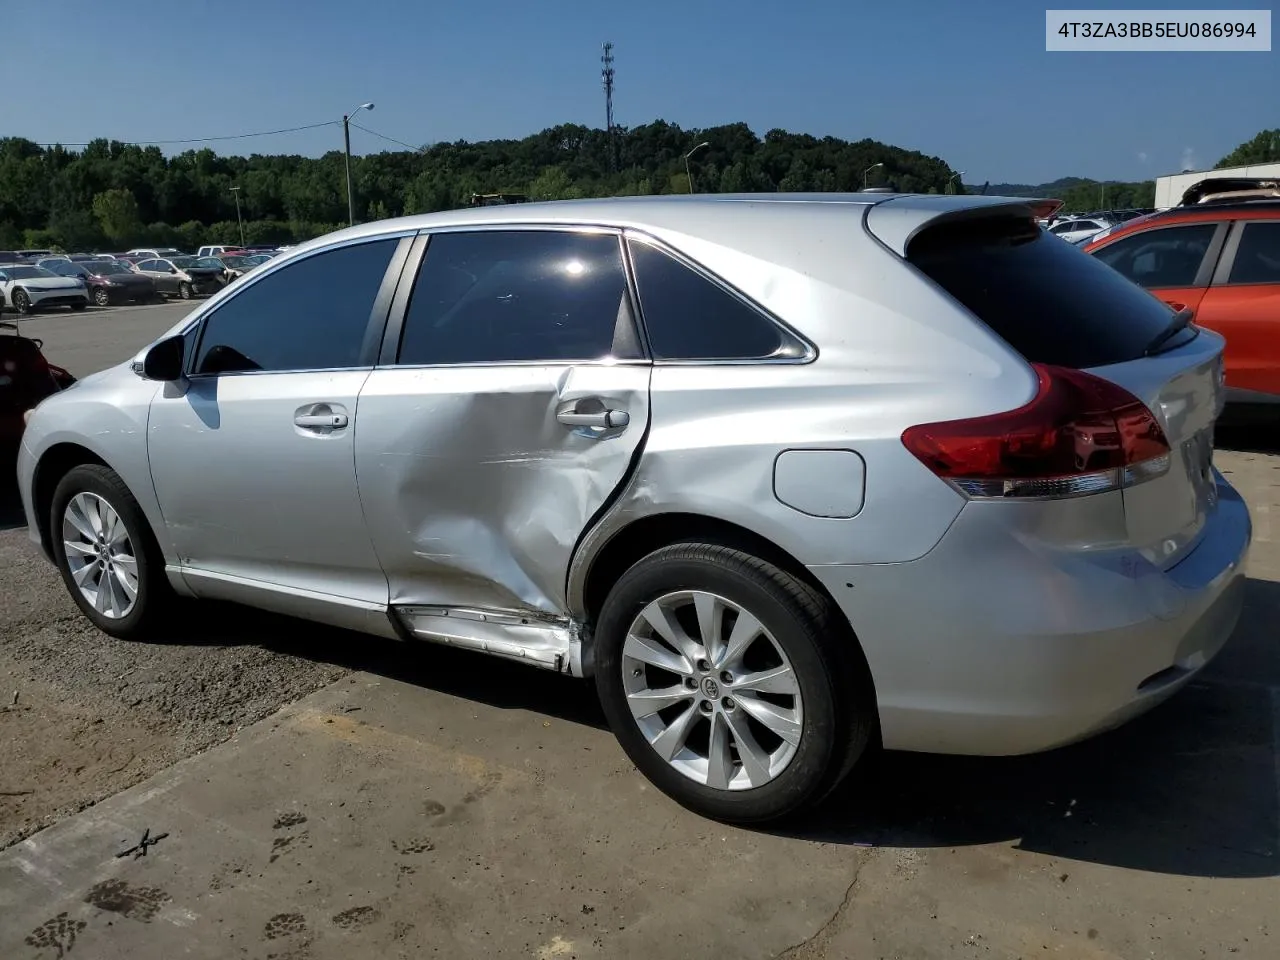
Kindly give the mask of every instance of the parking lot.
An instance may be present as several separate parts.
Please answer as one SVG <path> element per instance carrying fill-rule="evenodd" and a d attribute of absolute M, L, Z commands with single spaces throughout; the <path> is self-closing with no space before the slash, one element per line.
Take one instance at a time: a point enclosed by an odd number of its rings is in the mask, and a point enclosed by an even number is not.
<path fill-rule="evenodd" d="M 393 643 L 230 608 L 186 608 L 164 645 L 111 642 L 80 617 L 54 572 L 28 543 L 11 490 L 0 507 L 0 825 L 0 956 L 17 958 L 326 957 L 720 957 L 1271 958 L 1280 953 L 1280 629 L 1280 460 L 1273 431 L 1225 432 L 1216 460 L 1252 506 L 1255 534 L 1245 615 L 1221 658 L 1171 702 L 1122 729 L 1049 755 L 995 760 L 888 754 L 874 758 L 821 810 L 784 830 L 752 831 L 721 826 L 684 812 L 636 773 L 609 732 L 586 684 L 451 649 Z M 24 319 L 23 333 L 43 339 L 47 357 L 79 377 L 126 359 L 191 308 L 175 304 Z"/>

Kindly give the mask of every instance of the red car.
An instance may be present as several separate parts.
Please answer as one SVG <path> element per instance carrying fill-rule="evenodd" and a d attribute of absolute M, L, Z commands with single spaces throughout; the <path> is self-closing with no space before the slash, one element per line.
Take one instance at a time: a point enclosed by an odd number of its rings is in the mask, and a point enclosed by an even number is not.
<path fill-rule="evenodd" d="M 76 380 L 69 372 L 48 362 L 42 352 L 41 340 L 21 336 L 18 321 L 0 322 L 0 464 L 8 465 L 14 462 L 25 425 L 25 414 L 48 396 L 73 384 Z"/>
<path fill-rule="evenodd" d="M 1280 199 L 1227 199 L 1220 202 L 1200 202 L 1179 206 L 1128 222 L 1087 241 L 1082 247 L 1177 310 L 1191 308 L 1196 325 L 1219 332 L 1226 340 L 1224 356 L 1228 400 L 1236 403 L 1280 405 Z"/>

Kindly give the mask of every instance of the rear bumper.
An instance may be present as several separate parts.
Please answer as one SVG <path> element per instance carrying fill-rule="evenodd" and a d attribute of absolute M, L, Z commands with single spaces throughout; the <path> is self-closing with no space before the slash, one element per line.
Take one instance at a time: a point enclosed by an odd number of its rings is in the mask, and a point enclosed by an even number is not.
<path fill-rule="evenodd" d="M 1247 505 L 1219 474 L 1219 503 L 1195 549 L 1169 570 L 1159 571 L 1134 552 L 1055 550 L 1006 532 L 969 504 L 935 550 L 912 563 L 810 568 L 838 601 L 862 642 L 875 681 L 884 743 L 887 748 L 944 753 L 1004 755 L 1038 752 L 1078 740 L 1118 725 L 1158 704 L 1182 687 L 1221 650 L 1240 616 L 1244 592 L 1243 568 L 1252 534 Z"/>

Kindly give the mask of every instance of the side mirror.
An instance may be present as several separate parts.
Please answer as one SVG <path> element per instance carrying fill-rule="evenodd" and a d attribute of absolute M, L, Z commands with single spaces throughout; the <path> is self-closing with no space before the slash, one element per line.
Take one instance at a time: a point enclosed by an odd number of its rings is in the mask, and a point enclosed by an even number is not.
<path fill-rule="evenodd" d="M 148 349 L 140 364 L 134 364 L 134 371 L 145 379 L 163 382 L 174 382 L 182 379 L 184 374 L 183 370 L 185 350 L 185 338 L 179 334 L 157 342 Z"/>
<path fill-rule="evenodd" d="M 171 266 L 168 271 L 171 274 L 176 274 L 178 271 L 176 267 Z"/>

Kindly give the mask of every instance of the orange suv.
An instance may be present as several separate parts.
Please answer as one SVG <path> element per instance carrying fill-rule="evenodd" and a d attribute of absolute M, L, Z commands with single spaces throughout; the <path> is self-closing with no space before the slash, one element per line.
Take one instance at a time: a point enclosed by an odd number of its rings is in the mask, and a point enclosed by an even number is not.
<path fill-rule="evenodd" d="M 1196 324 L 1226 337 L 1224 356 L 1228 401 L 1246 404 L 1280 404 L 1280 199 L 1230 200 L 1224 197 L 1222 201 L 1179 206 L 1124 223 L 1086 242 L 1081 249 L 1103 261 L 1175 309 L 1192 308 Z"/>

